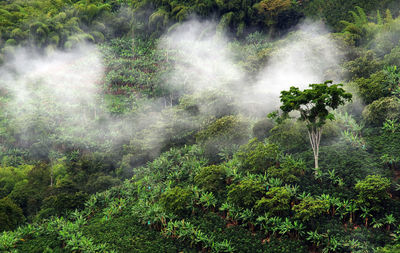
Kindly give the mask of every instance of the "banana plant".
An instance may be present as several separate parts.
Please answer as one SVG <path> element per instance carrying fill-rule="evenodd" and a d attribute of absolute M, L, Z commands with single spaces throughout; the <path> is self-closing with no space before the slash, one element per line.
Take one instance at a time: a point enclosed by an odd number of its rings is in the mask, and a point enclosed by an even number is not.
<path fill-rule="evenodd" d="M 303 200 L 305 198 L 311 197 L 311 194 L 309 193 L 307 193 L 303 191 L 303 192 L 298 195 L 297 198 L 299 200 Z"/>
<path fill-rule="evenodd" d="M 364 222 L 365 227 L 368 227 L 368 221 L 369 217 L 372 217 L 371 213 L 370 215 L 371 210 L 370 208 L 363 206 L 361 208 L 362 214 L 361 212 L 360 217 L 364 219 L 365 223 Z"/>
<path fill-rule="evenodd" d="M 296 185 L 291 185 L 285 184 L 284 187 L 292 196 L 296 196 L 299 189 L 299 185 L 295 184 Z"/>
<path fill-rule="evenodd" d="M 239 217 L 243 222 L 243 224 L 245 224 L 249 226 L 252 232 L 254 231 L 254 223 L 253 225 L 252 220 L 254 220 L 255 215 L 252 209 L 245 209 L 240 213 Z"/>
<path fill-rule="evenodd" d="M 272 217 L 268 220 L 268 224 L 271 224 L 270 229 L 272 231 L 272 235 L 276 235 L 275 234 L 279 229 L 280 231 L 280 227 L 282 223 L 283 222 L 281 217 Z"/>
<path fill-rule="evenodd" d="M 361 248 L 361 243 L 357 240 L 353 238 L 354 239 L 351 239 L 347 241 L 342 245 L 346 247 L 352 252 L 357 250 Z"/>
<path fill-rule="evenodd" d="M 318 195 L 317 199 L 322 200 L 324 200 L 328 202 L 329 204 L 327 212 L 329 215 L 330 209 L 331 208 L 333 204 L 332 201 L 332 197 L 328 194 L 323 194 L 319 196 Z"/>
<path fill-rule="evenodd" d="M 217 200 L 212 192 L 205 192 L 203 193 L 202 193 L 199 200 L 200 204 L 206 208 L 207 209 L 211 207 L 212 209 L 213 210 L 214 210 L 217 204 Z"/>
<path fill-rule="evenodd" d="M 387 226 L 387 231 L 390 231 L 391 227 L 391 225 L 392 225 L 397 221 L 395 217 L 394 218 L 393 214 L 388 214 L 390 215 L 385 215 L 384 220 L 384 221 Z"/>
<path fill-rule="evenodd" d="M 18 242 L 22 239 L 22 235 L 20 232 L 16 231 L 8 231 L 1 234 L 0 235 L 0 250 L 3 251 L 3 250 L 6 252 L 12 252 L 12 250 L 15 246 L 17 242 Z"/>
<path fill-rule="evenodd" d="M 280 187 L 283 183 L 283 181 L 281 179 L 277 178 L 269 178 L 267 184 L 268 186 L 273 187 Z"/>
<path fill-rule="evenodd" d="M 295 220 L 294 222 L 293 220 L 293 226 L 292 226 L 294 233 L 294 237 L 297 239 L 299 239 L 299 237 L 304 235 L 305 233 L 305 225 L 299 221 Z"/>
<path fill-rule="evenodd" d="M 287 234 L 292 230 L 293 226 L 292 222 L 287 218 L 285 218 L 285 220 L 281 222 L 278 228 L 279 230 L 279 234 L 283 235 Z"/>
<path fill-rule="evenodd" d="M 355 212 L 359 210 L 359 208 L 358 208 L 356 203 L 355 202 L 351 202 L 346 206 L 346 210 L 349 214 L 349 223 L 352 224 L 355 219 Z"/>
<path fill-rule="evenodd" d="M 321 251 L 324 253 L 335 252 L 339 252 L 342 245 L 342 243 L 335 238 L 337 237 L 332 236 L 330 237 L 329 237 L 327 246 Z"/>
<path fill-rule="evenodd" d="M 234 252 L 235 250 L 235 249 L 227 239 L 223 240 L 225 241 L 215 243 L 211 248 L 212 248 L 212 251 L 217 253 L 222 252 Z"/>
<path fill-rule="evenodd" d="M 376 220 L 376 219 L 373 218 L 371 224 L 373 228 L 378 229 L 382 227 L 383 227 L 384 224 L 381 219 Z"/>
<path fill-rule="evenodd" d="M 313 243 L 314 248 L 317 249 L 322 243 L 324 239 L 324 235 L 317 232 L 319 231 L 316 230 L 314 231 L 308 231 L 307 234 L 306 240 L 311 242 L 312 243 Z"/>

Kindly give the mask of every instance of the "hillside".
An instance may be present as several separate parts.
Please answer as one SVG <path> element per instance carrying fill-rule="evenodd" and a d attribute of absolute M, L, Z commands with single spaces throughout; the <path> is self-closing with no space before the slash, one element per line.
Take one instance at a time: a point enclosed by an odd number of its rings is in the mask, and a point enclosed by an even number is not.
<path fill-rule="evenodd" d="M 399 5 L 394 1 L 289 0 L 197 1 L 120 0 L 40 1 L 15 0 L 0 2 L 0 252 L 400 252 L 400 26 Z"/>

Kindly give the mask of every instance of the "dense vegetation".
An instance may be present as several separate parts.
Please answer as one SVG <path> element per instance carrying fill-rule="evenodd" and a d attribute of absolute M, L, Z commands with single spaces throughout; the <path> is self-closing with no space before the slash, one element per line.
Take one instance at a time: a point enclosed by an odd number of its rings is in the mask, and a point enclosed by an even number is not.
<path fill-rule="evenodd" d="M 396 1 L 330 0 L 261 0 L 224 1 L 94 0 L 0 1 L 0 83 L 0 251 L 9 252 L 400 252 L 400 19 Z M 338 63 L 323 70 L 323 77 L 341 76 L 341 80 L 312 85 L 304 91 L 294 87 L 282 93 L 280 106 L 269 109 L 255 103 L 242 106 L 236 104 L 244 91 L 250 90 L 266 66 L 276 60 L 278 49 L 302 40 L 302 32 L 294 28 L 305 18 L 324 21 L 330 30 L 312 38 L 327 38 L 340 48 Z M 166 42 L 166 35 L 179 31 L 179 24 L 194 19 L 217 23 L 200 30 L 201 36 L 228 37 L 224 42 L 237 69 L 245 76 L 233 81 L 229 76 L 208 79 L 222 84 L 212 89 L 199 88 L 203 73 L 189 72 L 191 61 L 183 58 L 184 51 L 174 40 Z M 57 101 L 61 96 L 52 93 L 60 81 L 51 68 L 38 80 L 24 78 L 37 64 L 20 57 L 21 52 L 39 60 L 39 67 L 56 54 L 55 62 L 69 54 L 65 81 L 93 87 L 94 92 L 71 86 L 72 93 L 61 90 L 67 98 L 78 97 L 77 101 Z M 87 70 L 96 68 L 96 57 L 86 52 L 100 54 L 101 76 L 93 80 L 82 78 Z M 294 110 L 300 111 L 300 121 L 286 114 Z M 309 139 L 315 131 L 318 136 L 318 147 Z M 322 48 L 316 48 L 315 63 L 319 60 Z M 316 105 L 303 115 L 310 100 Z M 22 86 L 28 93 L 17 93 Z"/>

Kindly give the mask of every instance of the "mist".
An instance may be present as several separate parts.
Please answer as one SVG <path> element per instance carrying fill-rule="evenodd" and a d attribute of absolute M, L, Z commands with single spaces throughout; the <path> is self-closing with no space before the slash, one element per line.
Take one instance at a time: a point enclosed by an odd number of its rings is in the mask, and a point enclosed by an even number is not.
<path fill-rule="evenodd" d="M 168 34 L 164 36 L 160 45 L 161 49 L 177 52 L 174 63 L 174 71 L 165 79 L 167 83 L 184 92 L 203 92 L 211 90 L 217 90 L 229 94 L 235 99 L 234 103 L 238 110 L 248 114 L 260 116 L 279 107 L 279 99 L 280 91 L 289 89 L 292 85 L 303 89 L 312 83 L 320 83 L 326 80 L 333 80 L 337 83 L 343 79 L 337 70 L 343 58 L 343 54 L 322 23 L 310 22 L 306 21 L 295 28 L 289 35 L 274 42 L 277 46 L 268 60 L 267 64 L 254 76 L 249 76 L 244 69 L 239 67 L 234 58 L 235 52 L 228 46 L 232 42 L 221 33 L 211 32 L 216 30 L 216 24 L 193 20 L 183 24 Z"/>
<path fill-rule="evenodd" d="M 134 145 L 138 150 L 146 148 L 153 158 L 162 150 L 164 143 L 169 141 L 171 137 L 178 134 L 182 135 L 200 128 L 208 120 L 221 116 L 221 112 L 232 106 L 236 112 L 252 117 L 265 117 L 267 113 L 278 108 L 280 91 L 287 89 L 291 86 L 306 88 L 308 84 L 322 82 L 330 78 L 339 83 L 341 77 L 335 74 L 343 55 L 322 24 L 306 22 L 300 25 L 291 33 L 284 38 L 270 42 L 275 44 L 272 53 L 262 68 L 255 74 L 250 75 L 237 62 L 231 39 L 216 31 L 216 23 L 191 20 L 176 27 L 161 38 L 159 48 L 168 54 L 168 64 L 172 64 L 172 71 L 163 77 L 166 88 L 176 91 L 177 97 L 192 96 L 203 102 L 198 105 L 199 113 L 194 116 L 184 110 L 175 110 L 169 105 L 158 99 L 149 99 L 133 112 L 116 117 L 107 111 L 104 100 L 102 83 L 106 73 L 101 53 L 94 45 L 82 44 L 68 51 L 54 51 L 43 54 L 31 49 L 18 49 L 0 70 L 1 80 L 0 87 L 11 94 L 6 110 L 15 128 L 24 133 L 20 138 L 21 145 L 28 146 L 34 145 L 43 138 L 52 138 L 44 143 L 48 143 L 44 150 L 63 150 L 66 142 L 74 149 L 97 148 L 107 149 L 122 143 Z M 218 101 L 211 103 L 198 98 L 210 97 L 211 93 Z"/>

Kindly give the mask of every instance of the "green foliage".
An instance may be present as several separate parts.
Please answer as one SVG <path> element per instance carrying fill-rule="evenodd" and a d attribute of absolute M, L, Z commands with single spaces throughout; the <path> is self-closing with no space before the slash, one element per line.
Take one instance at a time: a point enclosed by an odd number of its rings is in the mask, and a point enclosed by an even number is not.
<path fill-rule="evenodd" d="M 383 209 L 383 205 L 389 198 L 388 190 L 389 190 L 391 184 L 390 180 L 379 175 L 369 175 L 363 180 L 359 182 L 355 185 L 355 189 L 358 193 L 358 200 L 360 204 L 371 208 L 372 210 L 379 211 Z"/>
<path fill-rule="evenodd" d="M 382 68 L 382 63 L 378 60 L 376 56 L 372 50 L 368 50 L 368 51 L 361 50 L 360 54 L 356 59 L 346 62 L 345 62 L 344 66 L 348 71 L 352 79 L 362 78 L 366 78 L 368 80 L 370 79 L 370 75 L 373 74 Z M 366 79 L 362 79 L 360 80 L 364 80 Z M 367 99 L 366 97 L 363 99 Z"/>
<path fill-rule="evenodd" d="M 284 187 L 273 187 L 267 192 L 265 197 L 257 201 L 255 208 L 259 214 L 266 214 L 270 216 L 278 216 L 283 217 L 288 215 L 291 207 L 290 204 L 292 198 L 292 194 Z"/>
<path fill-rule="evenodd" d="M 237 143 L 241 143 L 246 137 L 243 133 L 245 133 L 247 127 L 241 119 L 235 116 L 226 116 L 216 120 L 209 125 L 204 129 L 200 131 L 196 135 L 196 140 L 199 142 L 204 142 L 208 140 L 217 138 L 221 138 L 221 141 L 227 141 L 231 140 Z"/>
<path fill-rule="evenodd" d="M 216 162 L 220 159 L 216 155 L 225 148 L 231 147 L 235 145 L 240 145 L 247 141 L 248 137 L 248 124 L 243 121 L 244 120 L 236 116 L 229 115 L 231 116 L 225 116 L 216 120 L 197 133 L 196 134 L 196 138 L 197 142 L 202 143 L 205 149 L 206 155 L 212 162 Z"/>
<path fill-rule="evenodd" d="M 396 182 L 400 148 L 398 91 L 399 19 L 392 11 L 371 13 L 376 7 L 381 10 L 392 1 L 338 0 L 289 1 L 285 0 L 232 0 L 201 1 L 117 0 L 66 1 L 60 0 L 22 1 L 0 1 L 0 63 L 8 63 L 10 54 L 20 47 L 39 48 L 39 54 L 59 49 L 69 50 L 81 43 L 96 43 L 103 57 L 105 72 L 96 101 L 102 104 L 97 108 L 93 102 L 79 109 L 92 113 L 95 127 L 89 129 L 62 124 L 76 118 L 75 114 L 60 120 L 59 109 L 47 104 L 42 108 L 37 104 L 38 115 L 26 118 L 18 104 L 11 106 L 8 90 L 0 89 L 0 221 L 9 227 L 0 229 L 13 229 L 27 220 L 34 223 L 0 234 L 0 251 L 11 252 L 257 252 L 372 252 L 377 247 L 387 246 L 378 250 L 395 251 L 399 233 L 395 228 L 399 219 L 397 189 L 388 195 L 391 179 L 370 174 L 391 175 Z M 339 64 L 350 73 L 342 82 L 350 81 L 367 105 L 363 115 L 367 127 L 360 120 L 356 104 L 341 109 L 334 123 L 326 121 L 333 118 L 331 111 L 351 98 L 339 85 L 313 84 L 310 89 L 303 91 L 293 88 L 285 94 L 284 111 L 299 110 L 304 121 L 282 120 L 274 122 L 237 115 L 239 110 L 243 115 L 262 116 L 267 109 L 250 106 L 246 109 L 236 107 L 234 97 L 219 90 L 186 95 L 173 83 L 164 84 L 177 59 L 175 52 L 159 49 L 158 35 L 195 15 L 202 20 L 212 16 L 219 25 L 211 34 L 227 32 L 240 39 L 228 44 L 234 62 L 252 82 L 266 66 L 278 47 L 293 40 L 274 41 L 274 37 L 297 22 L 303 14 L 321 17 L 337 31 L 344 31 L 333 35 L 346 58 Z M 307 130 L 323 126 L 324 130 L 320 151 L 320 167 L 311 172 L 313 156 L 308 145 Z M 254 122 L 253 136 L 258 138 L 239 148 L 250 136 L 249 126 Z M 73 137 L 82 131 L 91 132 L 90 136 Z M 113 122 L 113 128 L 106 128 L 106 121 Z M 394 231 L 392 242 L 389 233 L 390 229 Z"/>
<path fill-rule="evenodd" d="M 116 217 L 113 221 L 104 223 L 99 220 L 101 219 L 95 218 L 91 223 L 84 227 L 83 231 L 85 235 L 89 236 L 94 239 L 94 243 L 101 243 L 106 241 L 110 247 L 118 252 L 139 252 L 143 253 L 151 251 L 155 252 L 161 249 L 164 252 L 174 252 L 182 250 L 189 247 L 181 242 L 177 242 L 172 239 L 164 237 L 157 231 L 147 229 L 146 227 L 139 223 L 136 217 L 128 215 L 125 215 L 120 217 Z"/>
<path fill-rule="evenodd" d="M 316 199 L 312 197 L 306 197 L 301 200 L 299 204 L 293 206 L 292 210 L 296 212 L 295 217 L 298 218 L 302 219 L 304 221 L 308 221 L 308 222 L 312 219 L 317 218 L 321 216 L 325 213 L 327 214 L 329 212 L 329 208 L 330 206 L 328 201 L 326 200 Z"/>
<path fill-rule="evenodd" d="M 378 99 L 384 97 L 389 96 L 391 93 L 387 86 L 387 80 L 386 82 L 387 77 L 384 71 L 380 71 L 373 74 L 368 78 L 362 78 L 358 79 L 355 81 L 359 89 L 360 96 L 362 97 L 365 103 L 369 104 Z"/>
<path fill-rule="evenodd" d="M 380 253 L 391 253 L 400 252 L 400 244 L 396 244 L 394 245 L 385 245 L 387 246 L 377 248 L 375 252 Z"/>
<path fill-rule="evenodd" d="M 345 26 L 343 30 L 343 32 L 349 34 L 351 38 L 355 43 L 356 45 L 360 45 L 362 41 L 364 38 L 369 36 L 368 31 L 366 28 L 366 26 L 368 22 L 367 16 L 363 9 L 358 6 L 355 7 L 357 12 L 353 11 L 350 11 L 350 15 L 351 14 L 353 18 L 353 22 L 352 23 L 347 21 L 341 21 L 341 23 Z"/>
<path fill-rule="evenodd" d="M 277 143 L 281 148 L 287 152 L 299 152 L 304 151 L 308 149 L 309 141 L 307 134 L 307 128 L 304 122 L 297 121 L 293 120 L 286 120 L 281 123 L 282 124 L 278 124 L 271 130 L 271 134 L 268 139 L 274 143 Z"/>
<path fill-rule="evenodd" d="M 306 166 L 304 162 L 305 161 L 295 159 L 291 156 L 290 155 L 286 155 L 281 158 L 279 163 L 279 167 L 275 167 L 273 166 L 268 168 L 267 171 L 268 176 L 281 179 L 283 183 L 293 183 L 298 182 L 300 177 L 304 174 L 306 170 Z"/>
<path fill-rule="evenodd" d="M 381 126 L 387 119 L 391 120 L 396 119 L 400 117 L 400 102 L 398 98 L 392 96 L 390 97 L 384 97 L 374 101 L 364 109 L 363 113 L 363 117 L 367 124 L 375 126 Z"/>
<path fill-rule="evenodd" d="M 173 213 L 179 215 L 187 215 L 191 210 L 191 206 L 193 199 L 193 192 L 189 189 L 178 187 L 174 187 L 174 188 L 166 190 L 161 196 L 160 198 L 160 202 L 167 212 Z"/>
<path fill-rule="evenodd" d="M 258 139 L 253 139 L 247 144 L 241 147 L 239 151 L 235 154 L 241 163 L 241 169 L 246 172 L 257 173 L 265 173 L 268 168 L 272 166 L 279 166 L 278 162 L 280 151 L 275 144 L 264 143 L 257 140 Z"/>
<path fill-rule="evenodd" d="M 263 0 L 254 5 L 254 6 L 257 10 L 259 14 L 265 16 L 265 21 L 264 21 L 267 26 L 271 26 L 277 22 L 277 16 L 281 13 L 289 9 L 293 3 L 292 1 L 288 0 Z"/>
<path fill-rule="evenodd" d="M 347 187 L 351 187 L 355 184 L 357 180 L 362 180 L 368 175 L 378 171 L 383 172 L 379 168 L 379 164 L 362 146 L 352 146 L 345 142 L 340 142 L 327 146 L 322 146 L 320 150 L 320 169 L 326 174 L 330 171 L 334 170 L 337 177 L 341 178 Z M 307 162 L 307 166 L 312 166 L 312 152 L 306 152 L 301 155 L 302 159 Z"/>
<path fill-rule="evenodd" d="M 227 201 L 239 207 L 248 208 L 252 208 L 256 203 L 264 195 L 265 189 L 263 185 L 259 182 L 251 179 L 245 179 L 237 184 L 231 185 L 228 190 Z"/>
<path fill-rule="evenodd" d="M 200 187 L 206 191 L 214 192 L 215 193 L 219 193 L 225 189 L 226 178 L 226 174 L 225 167 L 222 165 L 212 165 L 205 167 L 201 168 L 194 178 L 195 183 L 200 186 Z"/>
<path fill-rule="evenodd" d="M 252 130 L 253 132 L 253 136 L 258 139 L 261 140 L 262 140 L 270 136 L 270 132 L 272 128 L 273 129 L 275 125 L 274 124 L 270 119 L 264 119 L 255 123 Z"/>
<path fill-rule="evenodd" d="M 342 105 L 347 101 L 351 100 L 352 96 L 351 94 L 346 92 L 341 88 L 342 84 L 338 84 L 327 86 L 333 82 L 331 81 L 326 81 L 325 83 L 319 84 L 311 84 L 309 85 L 311 89 L 306 89 L 302 91 L 295 87 L 291 87 L 289 91 L 282 91 L 280 96 L 282 104 L 281 109 L 285 114 L 295 110 L 300 111 L 300 119 L 306 122 L 308 128 L 320 127 L 325 124 L 326 120 L 331 118 L 328 108 L 335 109 Z"/>
<path fill-rule="evenodd" d="M 56 194 L 58 195 L 48 197 L 43 200 L 42 208 L 45 209 L 51 208 L 55 211 L 51 215 L 61 215 L 68 210 L 82 209 L 84 206 L 84 204 L 88 197 L 86 193 L 80 192 L 74 193 L 70 193 L 62 192 L 64 193 Z"/>
<path fill-rule="evenodd" d="M 6 197 L 1 199 L 0 200 L 0 232 L 7 230 L 12 230 L 23 223 L 25 218 L 22 212 L 22 209 L 18 206 L 10 199 Z"/>
<path fill-rule="evenodd" d="M 355 22 L 359 20 L 364 22 L 366 19 L 365 14 L 367 14 L 378 9 L 384 8 L 395 1 L 391 0 L 386 0 L 382 1 L 374 0 L 352 0 L 348 1 L 334 0 L 329 1 L 317 0 L 312 1 L 308 1 L 303 3 L 302 10 L 306 15 L 312 17 L 319 18 L 323 20 L 331 27 L 336 31 L 339 31 L 343 29 L 343 24 L 341 24 L 341 20 L 351 20 Z M 360 9 L 363 11 L 358 10 L 354 11 L 354 6 L 360 6 L 356 9 Z"/>

